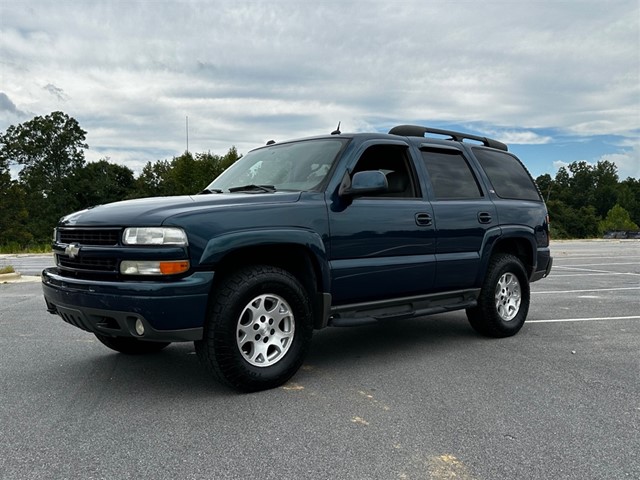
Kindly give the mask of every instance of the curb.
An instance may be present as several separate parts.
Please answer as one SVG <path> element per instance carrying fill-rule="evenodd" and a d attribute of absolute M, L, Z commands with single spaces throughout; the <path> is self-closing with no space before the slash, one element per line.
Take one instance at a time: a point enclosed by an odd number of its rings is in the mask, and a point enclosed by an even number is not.
<path fill-rule="evenodd" d="M 12 273 L 0 274 L 0 282 L 11 281 L 17 280 L 21 278 L 21 273 L 17 272 Z"/>
<path fill-rule="evenodd" d="M 42 281 L 40 276 L 24 276 L 19 272 L 14 273 L 4 274 L 0 274 L 0 284 L 14 283 L 37 282 Z"/>

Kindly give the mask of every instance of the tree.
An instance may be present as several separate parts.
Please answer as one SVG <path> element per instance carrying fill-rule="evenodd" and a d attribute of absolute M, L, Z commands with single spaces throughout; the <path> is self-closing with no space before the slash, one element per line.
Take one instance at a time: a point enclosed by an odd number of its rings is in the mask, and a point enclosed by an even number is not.
<path fill-rule="evenodd" d="M 594 184 L 593 201 L 593 206 L 595 207 L 597 215 L 604 217 L 611 208 L 616 204 L 619 181 L 617 171 L 617 167 L 614 163 L 607 161 L 599 161 L 593 169 Z"/>
<path fill-rule="evenodd" d="M 25 205 L 25 192 L 16 181 L 12 181 L 8 166 L 8 162 L 0 159 L 0 204 L 3 208 L 0 208 L 0 245 L 13 244 L 21 246 L 31 242 L 32 236 L 27 230 L 26 225 L 26 221 L 28 217 L 28 212 Z"/>
<path fill-rule="evenodd" d="M 94 162 L 88 163 L 76 171 L 73 177 L 72 186 L 76 200 L 78 201 L 78 208 L 85 208 L 96 205 L 109 203 L 125 199 L 133 193 L 135 181 L 133 171 L 128 167 L 110 163 L 107 158 Z"/>
<path fill-rule="evenodd" d="M 628 212 L 618 204 L 616 204 L 610 209 L 605 218 L 605 219 L 599 222 L 599 229 L 601 234 L 610 231 L 619 231 L 638 230 L 638 226 L 632 221 Z"/>
<path fill-rule="evenodd" d="M 19 175 L 20 182 L 26 194 L 25 202 L 29 213 L 27 228 L 37 242 L 47 242 L 50 238 L 52 229 L 61 216 L 77 209 L 77 202 L 72 193 L 70 179 L 84 164 L 84 149 L 89 147 L 84 143 L 86 132 L 81 129 L 77 121 L 61 112 L 54 112 L 44 117 L 37 116 L 31 120 L 16 126 L 10 126 L 0 137 L 0 162 L 7 165 L 12 164 L 22 166 Z"/>
<path fill-rule="evenodd" d="M 635 179 L 630 177 L 620 183 L 617 192 L 617 203 L 621 205 L 626 210 L 629 212 L 631 219 L 635 224 L 640 225 L 640 179 Z"/>
<path fill-rule="evenodd" d="M 86 132 L 81 129 L 77 121 L 61 112 L 57 111 L 43 117 L 38 116 L 27 122 L 15 126 L 11 125 L 0 138 L 0 158 L 23 167 L 19 174 L 21 180 L 27 185 L 45 193 L 49 191 L 63 179 L 74 173 L 78 169 L 84 165 L 84 150 L 89 146 L 84 143 Z"/>
<path fill-rule="evenodd" d="M 167 176 L 170 166 L 169 162 L 165 160 L 159 160 L 154 163 L 147 162 L 141 173 L 136 180 L 134 191 L 130 198 L 148 197 L 165 195 L 164 190 L 164 183 Z"/>
<path fill-rule="evenodd" d="M 147 162 L 136 182 L 135 193 L 131 197 L 141 197 L 171 195 L 188 195 L 197 193 L 203 190 L 207 185 L 227 168 L 241 157 L 234 146 L 223 156 L 216 155 L 209 152 L 192 154 L 188 152 L 173 158 L 170 162 L 166 160 L 159 160 L 154 163 Z"/>

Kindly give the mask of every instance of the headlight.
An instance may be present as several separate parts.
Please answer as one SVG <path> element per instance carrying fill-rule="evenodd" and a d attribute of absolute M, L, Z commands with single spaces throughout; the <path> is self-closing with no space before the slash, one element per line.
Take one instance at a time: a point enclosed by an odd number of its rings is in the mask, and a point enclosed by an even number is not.
<path fill-rule="evenodd" d="M 188 260 L 170 261 L 134 261 L 126 260 L 121 262 L 120 267 L 120 273 L 127 275 L 173 275 L 183 273 L 188 271 L 190 264 Z"/>
<path fill-rule="evenodd" d="M 188 242 L 186 234 L 182 229 L 174 227 L 133 227 L 124 229 L 123 238 L 124 245 L 170 245 L 187 246 Z"/>

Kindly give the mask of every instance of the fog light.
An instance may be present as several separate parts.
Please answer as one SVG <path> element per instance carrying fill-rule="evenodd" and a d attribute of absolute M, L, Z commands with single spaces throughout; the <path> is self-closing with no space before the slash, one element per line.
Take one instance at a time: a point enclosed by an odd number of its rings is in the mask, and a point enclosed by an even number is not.
<path fill-rule="evenodd" d="M 135 323 L 135 329 L 136 333 L 140 336 L 143 336 L 145 331 L 144 326 L 142 321 L 138 318 Z"/>

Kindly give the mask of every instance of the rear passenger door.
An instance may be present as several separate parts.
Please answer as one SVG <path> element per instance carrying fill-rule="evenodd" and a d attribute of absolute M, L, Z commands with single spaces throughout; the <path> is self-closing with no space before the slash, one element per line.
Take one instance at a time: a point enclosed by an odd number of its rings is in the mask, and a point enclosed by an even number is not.
<path fill-rule="evenodd" d="M 427 172 L 429 193 L 434 214 L 436 233 L 436 284 L 439 289 L 474 287 L 480 266 L 480 254 L 487 231 L 498 227 L 498 220 L 495 206 L 482 185 L 477 171 L 460 148 L 447 146 L 423 144 L 420 149 L 423 164 Z"/>

